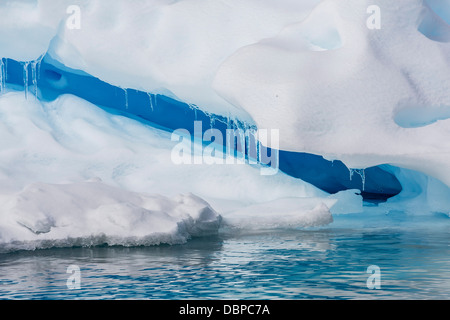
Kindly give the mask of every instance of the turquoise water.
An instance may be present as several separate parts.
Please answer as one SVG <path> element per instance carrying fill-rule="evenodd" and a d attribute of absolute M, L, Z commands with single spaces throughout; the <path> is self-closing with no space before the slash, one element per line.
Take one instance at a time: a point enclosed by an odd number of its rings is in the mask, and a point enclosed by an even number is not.
<path fill-rule="evenodd" d="M 447 216 L 438 214 L 424 217 L 413 217 L 398 212 L 387 215 L 375 216 L 348 215 L 336 217 L 334 222 L 326 227 L 307 230 L 278 230 L 250 231 L 222 230 L 218 236 L 206 238 L 193 239 L 185 245 L 125 248 L 117 247 L 73 248 L 40 250 L 32 252 L 15 252 L 0 255 L 0 298 L 5 299 L 448 299 L 450 295 L 450 220 Z M 77 265 L 80 269 L 80 289 L 69 290 L 66 283 L 70 274 L 66 273 L 68 265 Z M 377 265 L 380 269 L 380 289 L 368 289 L 367 284 L 367 267 Z"/>

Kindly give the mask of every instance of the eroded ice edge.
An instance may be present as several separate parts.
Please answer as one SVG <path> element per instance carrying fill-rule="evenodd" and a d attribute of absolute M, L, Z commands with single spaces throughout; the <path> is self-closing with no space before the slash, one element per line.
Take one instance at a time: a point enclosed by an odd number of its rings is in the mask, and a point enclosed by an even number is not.
<path fill-rule="evenodd" d="M 355 169 L 388 163 L 402 185 L 403 192 L 377 208 L 381 211 L 400 210 L 409 214 L 450 213 L 450 90 L 450 1 L 422 0 L 375 1 L 383 10 L 383 27 L 375 32 L 366 27 L 367 9 L 374 1 L 357 0 L 261 1 L 156 0 L 150 2 L 56 1 L 51 0 L 17 1 L 7 0 L 0 3 L 0 56 L 35 64 L 46 53 L 69 68 L 83 71 L 116 86 L 169 95 L 211 113 L 234 116 L 266 129 L 280 129 L 280 149 L 319 154 L 331 160 L 338 159 Z M 75 96 L 64 95 L 49 103 L 34 98 L 33 83 L 24 83 L 25 95 L 5 85 L 5 67 L 2 63 L 0 77 L 0 251 L 79 245 L 143 245 L 183 243 L 193 236 L 214 234 L 224 225 L 234 228 L 293 228 L 319 226 L 331 223 L 335 214 L 363 212 L 362 199 L 357 190 L 348 190 L 331 196 L 309 184 L 281 173 L 274 176 L 261 176 L 258 169 L 250 166 L 176 166 L 169 161 L 173 144 L 168 133 L 131 119 L 108 113 Z M 70 30 L 65 27 L 66 7 L 78 4 L 86 13 L 81 30 Z M 135 19 L 141 14 L 147 19 Z"/>

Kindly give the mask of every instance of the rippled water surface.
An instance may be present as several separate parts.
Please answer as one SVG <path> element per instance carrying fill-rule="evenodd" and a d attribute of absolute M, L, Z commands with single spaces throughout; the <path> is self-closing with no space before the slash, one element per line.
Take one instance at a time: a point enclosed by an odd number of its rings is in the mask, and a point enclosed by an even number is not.
<path fill-rule="evenodd" d="M 110 247 L 55 249 L 0 254 L 0 298 L 7 299 L 349 299 L 449 299 L 450 292 L 450 219 L 442 215 L 424 218 L 410 218 L 397 214 L 393 216 L 361 219 L 361 216 L 338 216 L 330 226 L 309 230 L 224 231 L 214 237 L 194 239 L 184 245 L 128 248 Z M 81 278 L 80 290 L 68 290 L 67 280 L 71 275 L 66 272 L 69 265 L 79 265 Z M 367 268 L 373 264 L 380 268 L 380 289 L 368 289 L 367 284 Z"/>

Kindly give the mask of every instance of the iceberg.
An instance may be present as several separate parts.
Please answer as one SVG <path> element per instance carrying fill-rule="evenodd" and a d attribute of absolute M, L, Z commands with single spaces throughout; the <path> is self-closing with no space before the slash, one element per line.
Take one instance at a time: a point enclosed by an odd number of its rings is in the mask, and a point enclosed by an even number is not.
<path fill-rule="evenodd" d="M 174 0 L 98 1 L 76 0 L 4 0 L 0 5 L 0 201 L 7 209 L 0 218 L 0 247 L 30 248 L 75 244 L 136 244 L 181 243 L 193 236 L 217 232 L 220 226 L 235 228 L 296 228 L 326 225 L 333 221 L 333 215 L 363 212 L 363 201 L 372 201 L 382 210 L 418 208 L 424 212 L 450 212 L 450 119 L 450 1 L 428 0 L 371 0 L 258 0 L 240 1 Z M 175 142 L 171 140 L 171 133 L 179 128 L 194 133 L 196 120 L 202 124 L 202 133 L 215 127 L 225 136 L 227 129 L 279 130 L 279 144 L 262 143 L 257 153 L 277 151 L 279 155 L 279 172 L 272 176 L 260 176 L 258 165 L 178 165 L 170 161 Z M 379 8 L 379 26 L 368 27 L 373 7 Z M 100 216 L 107 222 L 101 227 L 83 228 L 83 225 L 95 225 Z M 66 199 L 58 204 L 67 210 L 62 213 L 55 199 Z M 226 153 L 225 144 L 216 149 Z M 73 234 L 65 226 L 74 225 Z"/>

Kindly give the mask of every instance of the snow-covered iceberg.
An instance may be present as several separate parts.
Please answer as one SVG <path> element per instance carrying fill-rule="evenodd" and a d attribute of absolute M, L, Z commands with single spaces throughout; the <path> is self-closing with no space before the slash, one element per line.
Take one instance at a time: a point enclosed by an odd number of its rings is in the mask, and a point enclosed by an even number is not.
<path fill-rule="evenodd" d="M 332 222 L 332 214 L 362 212 L 362 195 L 384 200 L 400 193 L 382 206 L 419 206 L 423 212 L 449 212 L 450 180 L 450 0 L 311 0 L 305 1 L 279 0 L 183 0 L 90 1 L 86 0 L 5 0 L 0 3 L 0 129 L 0 199 L 5 208 L 0 233 L 1 244 L 24 243 L 38 239 L 64 241 L 77 235 L 62 232 L 61 227 L 81 210 L 83 218 L 70 222 L 76 227 L 94 220 L 102 206 L 88 196 L 100 193 L 124 218 L 119 239 L 113 221 L 100 230 L 86 229 L 80 238 L 91 239 L 101 233 L 112 243 L 126 243 L 133 235 L 127 227 L 137 223 L 139 212 L 147 212 L 142 225 L 149 219 L 149 234 L 141 233 L 138 241 L 176 243 L 198 234 L 190 228 L 197 223 L 203 223 L 200 206 L 210 208 L 207 220 L 215 230 L 219 221 L 237 228 L 298 227 L 322 225 Z M 169 160 L 174 144 L 167 129 L 183 128 L 198 112 L 205 124 L 226 127 L 229 120 L 255 128 L 279 130 L 280 166 L 284 169 L 275 176 L 260 176 L 257 168 L 245 165 L 225 166 L 177 166 Z M 40 212 L 40 204 L 48 204 L 54 196 L 77 199 L 84 188 L 88 190 L 80 208 L 69 202 L 65 214 Z M 37 186 L 48 195 L 21 206 Z M 158 216 L 167 228 L 156 239 L 152 223 Z M 153 199 L 150 206 L 140 200 L 125 202 L 116 196 L 122 190 L 133 199 Z M 368 22 L 378 10 L 379 28 L 368 27 Z M 177 202 L 181 194 L 194 204 L 195 209 Z M 72 29 L 68 24 L 78 13 L 78 25 Z M 98 176 L 102 182 L 85 182 Z M 31 219 L 29 211 L 37 211 L 36 217 Z M 4 230 L 19 230 L 13 236 Z"/>
<path fill-rule="evenodd" d="M 118 0 L 106 3 L 99 1 L 63 1 L 36 0 L 32 1 L 4 1 L 0 7 L 2 16 L 1 29 L 0 56 L 22 61 L 33 61 L 47 52 L 55 59 L 70 68 L 83 71 L 115 86 L 172 95 L 180 100 L 212 113 L 235 116 L 265 129 L 276 128 L 281 130 L 280 149 L 288 151 L 307 152 L 343 161 L 350 168 L 363 168 L 388 163 L 421 171 L 450 183 L 449 170 L 440 170 L 448 164 L 447 123 L 450 101 L 448 90 L 449 82 L 448 1 L 416 0 L 386 1 L 333 0 L 315 1 L 209 1 L 201 0 L 179 1 L 158 0 L 129 3 Z M 80 29 L 67 29 L 66 21 L 70 16 L 67 9 L 71 4 L 80 7 Z M 366 26 L 371 13 L 366 10 L 374 5 L 378 6 L 381 14 L 381 29 L 372 30 Z"/>

